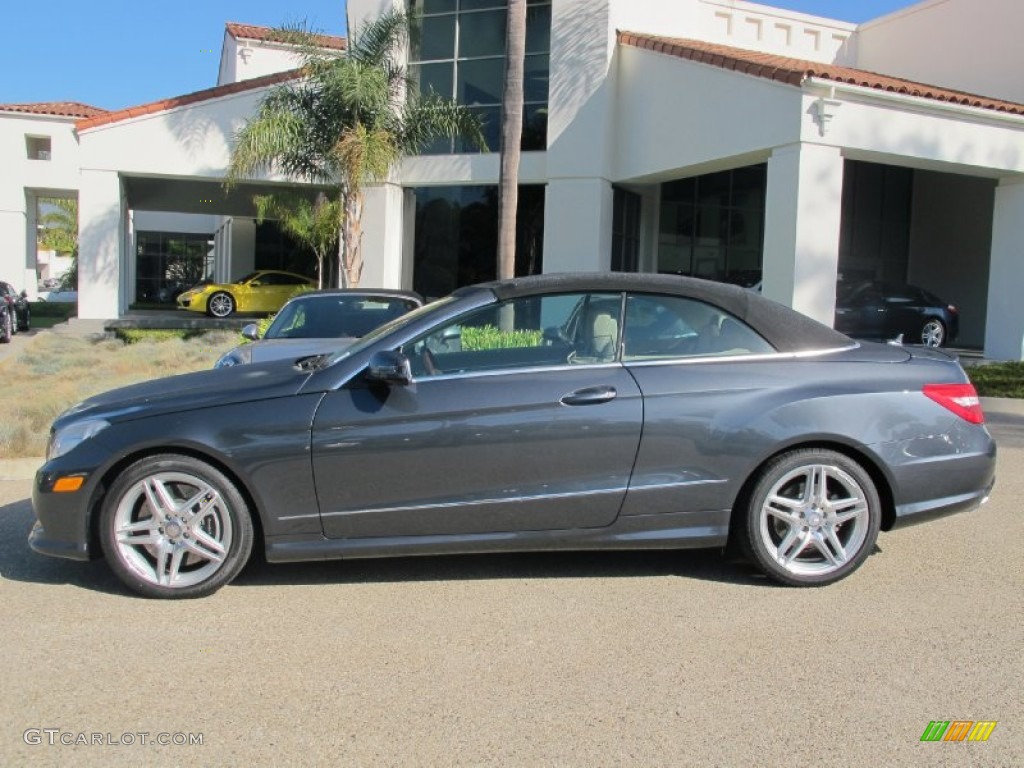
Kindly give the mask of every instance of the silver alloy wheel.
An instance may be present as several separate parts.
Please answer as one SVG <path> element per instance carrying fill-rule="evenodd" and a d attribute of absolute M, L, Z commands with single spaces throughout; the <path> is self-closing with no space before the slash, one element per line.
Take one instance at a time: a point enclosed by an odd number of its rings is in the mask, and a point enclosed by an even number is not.
<path fill-rule="evenodd" d="M 941 347 L 945 339 L 945 327 L 942 322 L 936 319 L 931 319 L 924 324 L 921 331 L 921 343 L 926 346 L 931 347 Z"/>
<path fill-rule="evenodd" d="M 119 556 L 127 568 L 147 583 L 166 588 L 186 588 L 205 582 L 221 568 L 231 548 L 233 535 L 232 518 L 227 502 L 216 488 L 197 475 L 179 471 L 150 473 L 131 486 L 121 497 L 113 516 L 114 535 Z"/>
<path fill-rule="evenodd" d="M 807 464 L 787 472 L 771 487 L 760 509 L 759 517 L 761 542 L 772 560 L 793 576 L 825 576 L 838 570 L 855 558 L 864 546 L 870 527 L 869 505 L 866 493 L 856 479 L 839 467 L 831 464 Z"/>
<path fill-rule="evenodd" d="M 234 299 L 227 293 L 223 292 L 219 292 L 212 295 L 208 301 L 208 307 L 210 314 L 216 317 L 221 318 L 229 316 L 234 311 Z"/>

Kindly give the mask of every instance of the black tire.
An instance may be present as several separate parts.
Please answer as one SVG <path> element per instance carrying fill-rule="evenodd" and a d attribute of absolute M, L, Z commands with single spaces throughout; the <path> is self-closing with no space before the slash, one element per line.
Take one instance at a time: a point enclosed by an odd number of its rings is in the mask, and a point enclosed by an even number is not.
<path fill-rule="evenodd" d="M 821 586 L 841 580 L 859 568 L 874 549 L 881 523 L 881 502 L 874 482 L 860 464 L 836 451 L 821 449 L 798 449 L 778 456 L 765 466 L 758 477 L 744 509 L 736 510 L 742 516 L 741 543 L 745 552 L 769 578 L 790 586 Z"/>
<path fill-rule="evenodd" d="M 944 346 L 947 340 L 947 330 L 945 324 L 937 318 L 929 318 L 923 324 L 919 334 L 919 340 L 922 345 L 937 348 Z"/>
<path fill-rule="evenodd" d="M 250 511 L 238 489 L 221 471 L 203 461 L 182 455 L 166 454 L 143 458 L 130 466 L 115 479 L 103 502 L 100 517 L 100 537 L 105 557 L 112 570 L 130 590 L 147 597 L 176 599 L 206 596 L 233 580 L 251 555 L 254 535 Z"/>
<path fill-rule="evenodd" d="M 210 296 L 207 301 L 207 314 L 212 317 L 221 318 L 225 318 L 231 315 L 236 309 L 236 303 L 232 295 L 224 291 L 218 291 Z"/>

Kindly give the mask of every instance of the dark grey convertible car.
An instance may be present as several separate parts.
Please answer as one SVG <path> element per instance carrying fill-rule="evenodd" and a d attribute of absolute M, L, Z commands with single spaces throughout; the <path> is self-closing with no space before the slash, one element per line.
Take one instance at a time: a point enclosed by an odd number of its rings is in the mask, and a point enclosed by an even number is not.
<path fill-rule="evenodd" d="M 692 279 L 637 275 L 590 274 L 543 276 L 470 287 L 388 323 L 339 353 L 208 371 L 140 384 L 88 399 L 59 417 L 53 426 L 46 463 L 36 477 L 33 502 L 38 521 L 29 540 L 39 553 L 85 560 L 102 554 L 128 587 L 150 597 L 186 597 L 207 594 L 233 579 L 258 545 L 270 561 L 485 551 L 718 547 L 737 544 L 768 576 L 790 585 L 823 585 L 845 577 L 865 562 L 880 530 L 980 506 L 992 488 L 995 453 L 975 392 L 958 363 L 937 350 L 857 342 L 747 290 Z"/>

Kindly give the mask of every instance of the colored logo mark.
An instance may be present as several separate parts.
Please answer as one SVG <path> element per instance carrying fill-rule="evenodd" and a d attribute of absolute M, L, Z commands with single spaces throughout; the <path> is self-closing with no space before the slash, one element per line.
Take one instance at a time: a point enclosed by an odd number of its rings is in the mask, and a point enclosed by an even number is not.
<path fill-rule="evenodd" d="M 930 721 L 919 741 L 924 742 L 936 742 L 941 741 L 952 742 L 975 741 L 988 741 L 998 721 Z"/>

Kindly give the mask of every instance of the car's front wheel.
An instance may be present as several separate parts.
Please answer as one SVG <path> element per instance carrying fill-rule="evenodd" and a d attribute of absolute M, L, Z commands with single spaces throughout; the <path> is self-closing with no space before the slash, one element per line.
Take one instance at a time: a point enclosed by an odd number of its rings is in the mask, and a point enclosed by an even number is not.
<path fill-rule="evenodd" d="M 222 318 L 230 316 L 235 310 L 235 300 L 228 292 L 220 291 L 210 296 L 207 302 L 207 313 L 212 316 L 218 318 Z"/>
<path fill-rule="evenodd" d="M 941 320 L 933 318 L 926 321 L 922 327 L 920 334 L 920 340 L 923 345 L 936 348 L 943 346 L 946 340 L 946 329 Z"/>
<path fill-rule="evenodd" d="M 131 590 L 148 597 L 171 598 L 190 598 L 208 595 L 232 580 L 248 560 L 253 544 L 253 527 L 248 507 L 237 488 L 222 472 L 205 462 L 191 457 L 169 454 L 144 458 L 129 466 L 113 483 L 102 507 L 100 522 L 101 538 L 106 559 L 114 572 Z"/>
<path fill-rule="evenodd" d="M 776 581 L 793 586 L 818 586 L 832 583 L 846 577 L 861 565 L 873 549 L 881 524 L 881 504 L 877 490 L 870 476 L 858 463 L 838 452 L 822 449 L 799 449 L 780 455 L 768 463 L 759 475 L 746 507 L 742 543 L 762 571 Z"/>

